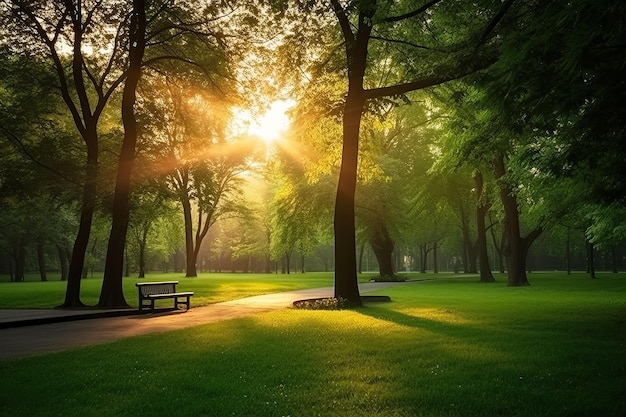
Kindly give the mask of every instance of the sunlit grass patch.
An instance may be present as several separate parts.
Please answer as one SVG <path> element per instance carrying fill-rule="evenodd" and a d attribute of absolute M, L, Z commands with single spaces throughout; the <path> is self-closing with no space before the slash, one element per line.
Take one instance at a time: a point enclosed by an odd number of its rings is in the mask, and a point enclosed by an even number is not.
<path fill-rule="evenodd" d="M 327 287 L 333 285 L 333 273 L 281 274 L 247 274 L 225 273 L 202 273 L 198 277 L 188 278 L 179 273 L 152 274 L 143 279 L 135 278 L 123 278 L 123 290 L 127 303 L 134 307 L 138 305 L 136 282 L 179 280 L 177 291 L 191 291 L 195 293 L 191 300 L 192 307 L 205 305 L 257 295 L 308 288 Z M 53 308 L 63 303 L 67 282 L 52 280 L 45 282 L 31 280 L 22 283 L 6 282 L 0 282 L 0 308 L 7 309 L 46 308 Z M 88 306 L 92 306 L 98 303 L 102 282 L 102 278 L 89 278 L 81 281 L 81 301 Z M 171 300 L 158 301 L 158 305 L 169 306 L 173 304 Z"/>
<path fill-rule="evenodd" d="M 537 279 L 529 289 L 508 288 L 504 282 L 493 285 L 477 284 L 473 279 L 409 284 L 379 292 L 391 296 L 393 302 L 371 305 L 358 310 L 316 311 L 290 309 L 176 331 L 131 338 L 108 344 L 41 356 L 0 362 L 0 385 L 0 416 L 112 416 L 127 415 L 182 416 L 433 416 L 520 416 L 601 416 L 614 417 L 626 415 L 626 360 L 623 354 L 626 343 L 626 294 L 620 277 L 612 277 L 601 283 L 576 277 L 567 282 L 556 276 Z"/>

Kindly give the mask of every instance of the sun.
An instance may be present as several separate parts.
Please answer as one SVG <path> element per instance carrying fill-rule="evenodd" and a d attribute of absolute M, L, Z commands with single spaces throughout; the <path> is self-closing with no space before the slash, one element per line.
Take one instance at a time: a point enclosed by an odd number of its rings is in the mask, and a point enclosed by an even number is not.
<path fill-rule="evenodd" d="M 270 105 L 267 111 L 260 115 L 255 117 L 251 111 L 243 109 L 238 109 L 234 114 L 234 128 L 236 131 L 257 137 L 262 140 L 268 145 L 280 140 L 291 124 L 291 120 L 286 113 L 290 109 L 297 103 L 293 100 L 275 100 Z"/>
<path fill-rule="evenodd" d="M 281 137 L 288 128 L 291 122 L 286 112 L 296 104 L 291 100 L 279 100 L 273 102 L 270 107 L 269 110 L 260 117 L 255 125 L 251 126 L 250 134 L 257 135 L 262 138 L 265 142 L 269 144 L 281 138 Z"/>

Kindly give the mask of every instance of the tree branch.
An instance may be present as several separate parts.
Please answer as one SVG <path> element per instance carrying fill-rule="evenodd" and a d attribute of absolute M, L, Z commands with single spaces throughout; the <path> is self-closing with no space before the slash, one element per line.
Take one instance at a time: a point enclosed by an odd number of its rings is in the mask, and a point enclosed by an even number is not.
<path fill-rule="evenodd" d="M 421 7 L 408 13 L 402 15 L 396 16 L 388 17 L 382 20 L 383 22 L 387 23 L 391 23 L 396 22 L 410 18 L 418 15 L 424 12 L 443 0 L 432 0 Z"/>
<path fill-rule="evenodd" d="M 165 60 L 177 60 L 200 69 L 207 77 L 213 86 L 222 94 L 226 97 L 226 94 L 221 88 L 213 79 L 210 75 L 207 69 L 200 64 L 192 60 L 174 55 L 166 55 L 158 57 L 147 60 L 143 62 L 142 66 L 149 66 L 154 63 Z"/>
<path fill-rule="evenodd" d="M 503 18 L 506 13 L 510 8 L 515 1 L 516 0 L 507 0 L 503 5 L 499 12 L 497 13 L 487 26 L 483 32 L 478 42 L 477 47 L 483 43 L 484 43 L 487 38 L 495 28 L 497 25 Z"/>
<path fill-rule="evenodd" d="M 11 3 L 18 8 L 19 11 L 24 14 L 34 27 L 40 39 L 49 50 L 54 66 L 56 72 L 59 80 L 62 97 L 69 109 L 75 124 L 83 138 L 86 130 L 85 122 L 82 118 L 69 92 L 69 88 L 64 68 L 59 56 L 55 48 L 55 44 L 62 27 L 62 22 L 69 13 L 67 9 L 55 29 L 52 41 L 48 36 L 48 32 L 43 27 L 32 11 L 23 2 L 16 0 L 12 0 Z"/>
<path fill-rule="evenodd" d="M 392 86 L 369 89 L 365 90 L 363 93 L 366 99 L 378 98 L 382 97 L 400 95 L 408 92 L 433 86 L 459 78 L 467 74 L 462 74 L 464 75 L 436 78 L 426 78 Z"/>
<path fill-rule="evenodd" d="M 377 40 L 385 42 L 394 43 L 396 43 L 408 46 L 419 49 L 436 51 L 437 52 L 444 52 L 442 53 L 449 52 L 444 50 L 415 44 L 414 43 L 402 40 L 390 39 L 380 37 L 376 36 L 371 36 L 370 39 Z"/>
<path fill-rule="evenodd" d="M 346 15 L 345 11 L 340 4 L 338 0 L 331 0 L 331 2 L 334 12 L 336 15 L 343 33 L 345 39 L 347 44 L 352 44 L 354 41 L 354 35 L 351 29 L 350 23 Z M 348 45 L 345 46 L 348 47 Z"/>

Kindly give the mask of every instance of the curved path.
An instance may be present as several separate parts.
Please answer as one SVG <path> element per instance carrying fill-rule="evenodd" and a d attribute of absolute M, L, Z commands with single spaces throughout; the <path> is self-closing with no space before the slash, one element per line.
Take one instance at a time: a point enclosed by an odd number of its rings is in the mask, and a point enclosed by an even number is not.
<path fill-rule="evenodd" d="M 54 322 L 63 319 L 67 321 L 18 327 L 0 328 L 0 360 L 15 357 L 62 350 L 77 346 L 96 344 L 148 333 L 167 331 L 225 320 L 233 319 L 284 308 L 291 306 L 294 301 L 311 298 L 329 297 L 333 295 L 333 287 L 322 288 L 302 290 L 255 296 L 191 309 L 186 312 L 175 312 L 83 319 L 71 319 L 75 312 L 64 312 L 45 310 L 0 310 L 0 321 L 10 325 L 11 320 L 18 321 L 31 318 L 40 319 L 48 315 Z M 361 283 L 359 287 L 362 293 L 404 284 L 395 282 Z"/>

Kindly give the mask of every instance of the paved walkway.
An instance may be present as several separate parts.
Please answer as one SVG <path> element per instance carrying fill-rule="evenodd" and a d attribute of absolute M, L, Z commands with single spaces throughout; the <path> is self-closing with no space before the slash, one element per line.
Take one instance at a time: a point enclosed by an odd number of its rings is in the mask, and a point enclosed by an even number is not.
<path fill-rule="evenodd" d="M 333 287 L 327 287 L 256 296 L 200 307 L 192 308 L 186 312 L 175 312 L 135 315 L 128 311 L 96 311 L 87 313 L 83 311 L 41 310 L 0 310 L 0 360 L 15 357 L 62 350 L 77 346 L 97 344 L 146 333 L 167 331 L 225 320 L 233 319 L 284 308 L 291 306 L 295 300 L 333 296 Z M 364 293 L 407 283 L 389 283 L 381 282 L 360 284 L 360 293 Z M 101 317 L 112 314 L 123 314 L 116 317 Z M 33 324 L 37 322 L 42 322 L 48 324 Z"/>

